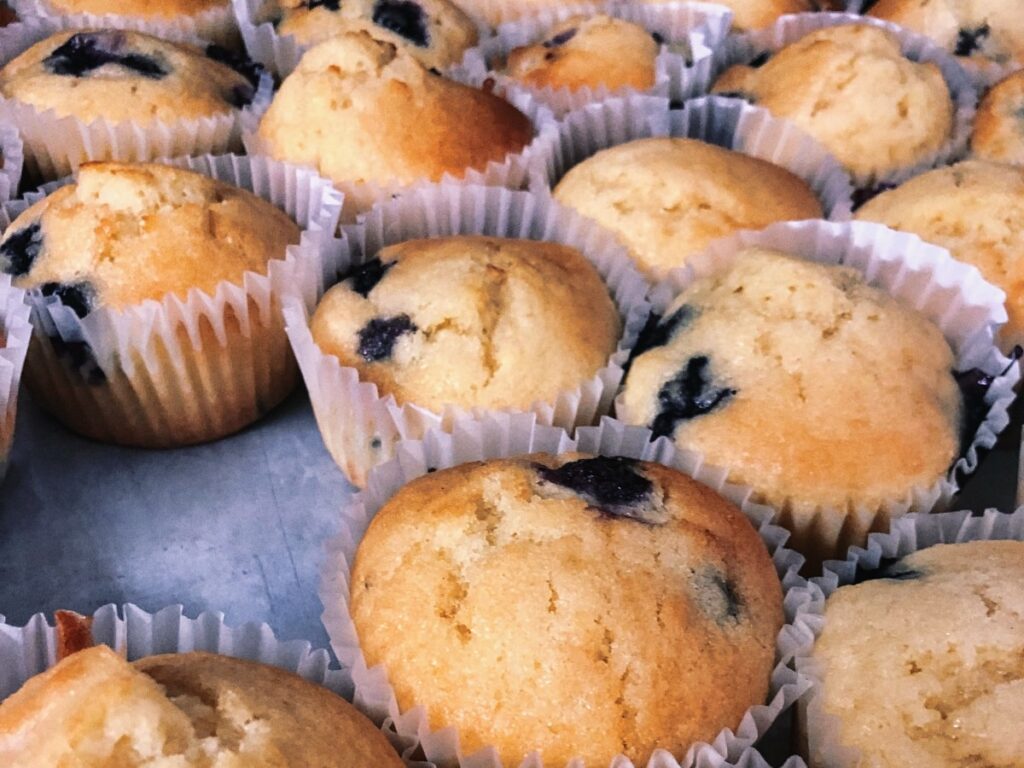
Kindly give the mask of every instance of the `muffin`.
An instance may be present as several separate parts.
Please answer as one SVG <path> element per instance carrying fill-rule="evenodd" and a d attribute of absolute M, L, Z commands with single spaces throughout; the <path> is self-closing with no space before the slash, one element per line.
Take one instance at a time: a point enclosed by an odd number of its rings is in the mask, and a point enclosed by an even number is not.
<path fill-rule="evenodd" d="M 898 37 L 890 31 L 863 24 L 845 24 L 816 30 L 783 48 L 766 60 L 728 68 L 715 82 L 712 92 L 742 97 L 796 124 L 827 147 L 861 184 L 868 184 L 880 176 L 927 161 L 950 141 L 954 130 L 954 105 L 941 70 L 934 62 L 916 63 L 904 57 Z"/>
<path fill-rule="evenodd" d="M 783 622 L 781 587 L 765 546 L 742 513 L 712 491 L 666 466 L 620 458 L 535 454 L 522 457 L 465 464 L 420 477 L 402 488 L 374 517 L 356 554 L 351 580 L 351 616 L 367 666 L 383 664 L 401 711 L 421 704 L 429 714 L 431 728 L 455 727 L 463 755 L 493 744 L 503 765 L 516 765 L 536 749 L 545 765 L 563 765 L 577 755 L 588 765 L 608 765 L 620 752 L 642 766 L 656 747 L 681 757 L 695 740 L 713 740 L 723 728 L 735 728 L 746 711 L 767 697 L 777 635 Z"/>
<path fill-rule="evenodd" d="M 527 409 L 536 401 L 553 401 L 560 391 L 581 385 L 607 363 L 621 335 L 622 321 L 598 271 L 576 249 L 555 243 L 476 236 L 455 236 L 405 242 L 382 249 L 376 258 L 359 267 L 324 296 L 311 321 L 312 337 L 322 351 L 357 369 L 361 379 L 374 383 L 382 396 L 393 395 L 399 404 L 412 403 L 439 413 L 447 404 L 464 408 Z"/>
<path fill-rule="evenodd" d="M 301 45 L 312 46 L 339 34 L 358 31 L 372 25 L 376 38 L 406 49 L 425 66 L 442 69 L 460 63 L 466 50 L 478 44 L 477 26 L 458 6 L 448 0 L 346 0 L 342 2 L 321 2 L 317 0 L 283 0 L 276 27 L 278 34 L 294 36 Z"/>
<path fill-rule="evenodd" d="M 546 38 L 531 45 L 517 47 L 510 52 L 501 70 L 513 80 L 530 87 L 577 90 L 584 88 L 597 89 L 601 87 L 611 91 L 627 88 L 646 90 L 655 86 L 655 63 L 659 50 L 657 38 L 639 25 L 602 14 L 590 16 L 573 16 L 556 25 L 548 31 Z"/>
<path fill-rule="evenodd" d="M 1024 169 L 980 161 L 965 161 L 954 165 L 927 172 L 875 197 L 857 211 L 856 218 L 884 224 L 895 229 L 914 233 L 923 239 L 948 249 L 955 258 L 977 267 L 985 278 L 1007 292 L 1008 324 L 1001 329 L 999 339 L 1005 350 L 1024 343 L 1024 201 Z"/>
<path fill-rule="evenodd" d="M 898 765 L 946 768 L 968 765 L 1015 766 L 1024 752 L 1024 735 L 1018 715 L 1024 703 L 1022 660 L 1024 656 L 1024 592 L 1024 541 L 978 541 L 958 544 L 941 544 L 916 552 L 877 571 L 864 573 L 867 581 L 838 588 L 826 601 L 823 630 L 813 649 L 812 663 L 822 677 L 806 726 L 812 767 L 840 768 L 867 765 Z"/>
<path fill-rule="evenodd" d="M 877 510 L 943 478 L 960 452 L 962 398 L 953 371 L 955 356 L 937 326 L 883 291 L 865 284 L 861 274 L 850 268 L 819 264 L 763 248 L 744 248 L 723 271 L 696 280 L 676 298 L 638 344 L 617 405 L 622 421 L 649 427 L 656 435 L 671 437 L 679 449 L 698 452 L 708 464 L 728 469 L 730 482 L 753 487 L 755 498 L 780 510 L 803 555 L 827 555 L 828 541 L 840 538 L 843 513 L 855 509 Z M 835 531 L 816 530 L 819 508 L 838 509 Z"/>
<path fill-rule="evenodd" d="M 92 333 L 110 334 L 138 317 L 140 337 L 155 328 L 160 336 L 142 351 L 119 348 L 112 361 L 98 361 L 88 343 L 41 330 L 29 356 L 26 377 L 37 399 L 69 427 L 89 437 L 130 445 L 161 447 L 209 440 L 240 429 L 276 405 L 294 386 L 295 372 L 280 319 L 242 291 L 253 275 L 266 275 L 271 261 L 283 259 L 288 245 L 299 242 L 300 228 L 283 212 L 249 192 L 198 173 L 156 164 L 97 163 L 83 166 L 75 181 L 29 207 L 9 226 L 0 243 L 0 266 L 19 286 L 56 299 L 80 319 L 105 309 L 110 320 L 91 325 Z M 243 314 L 230 301 L 219 322 L 190 315 L 196 298 L 213 296 L 226 287 L 249 305 Z M 172 314 L 159 323 L 154 319 L 160 307 L 147 304 L 172 300 Z M 207 299 L 207 305 L 218 306 L 219 299 Z"/>
<path fill-rule="evenodd" d="M 702 250 L 710 241 L 742 229 L 760 229 L 777 221 L 821 218 L 824 214 L 816 195 L 801 178 L 774 164 L 697 140 L 682 138 L 649 138 L 618 145 L 601 151 L 572 168 L 554 188 L 554 198 L 614 232 L 628 249 L 642 271 L 656 280 L 664 277 L 670 269 L 685 265 L 687 256 Z"/>
<path fill-rule="evenodd" d="M 337 36 L 309 50 L 281 87 L 259 125 L 258 136 L 261 147 L 274 158 L 312 166 L 336 183 L 407 184 L 420 180 L 439 180 L 446 174 L 460 178 L 470 169 L 483 169 L 491 162 L 504 162 L 508 155 L 520 152 L 532 141 L 534 130 L 530 120 L 509 103 L 489 93 L 448 80 L 427 69 L 402 48 L 360 32 Z"/>
<path fill-rule="evenodd" d="M 1001 163 L 1024 166 L 1024 70 L 1005 77 L 985 94 L 980 103 L 975 117 L 971 142 L 971 152 L 974 157 Z"/>
<path fill-rule="evenodd" d="M 828 9 L 826 0 L 721 0 L 720 4 L 726 6 L 733 14 L 733 29 L 739 32 L 755 30 L 771 26 L 783 15 L 814 11 L 821 9 Z M 663 3 L 668 0 L 646 0 L 646 2 Z"/>
<path fill-rule="evenodd" d="M 400 768 L 403 764 L 381 732 L 353 707 L 330 691 L 270 665 L 205 653 L 188 653 L 151 656 L 130 664 L 105 646 L 97 646 L 72 654 L 51 669 L 29 680 L 22 689 L 0 704 L 0 762 L 13 768 L 51 768 L 56 765 L 170 766 L 204 768 L 223 765 L 374 767 Z"/>

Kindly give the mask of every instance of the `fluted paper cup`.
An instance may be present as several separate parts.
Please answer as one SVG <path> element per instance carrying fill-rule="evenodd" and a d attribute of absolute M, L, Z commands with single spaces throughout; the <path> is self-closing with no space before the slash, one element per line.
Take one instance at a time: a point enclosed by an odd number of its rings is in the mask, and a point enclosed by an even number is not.
<path fill-rule="evenodd" d="M 30 310 L 24 292 L 12 286 L 10 276 L 0 273 L 0 484 L 6 475 L 15 430 L 21 374 L 31 338 Z"/>

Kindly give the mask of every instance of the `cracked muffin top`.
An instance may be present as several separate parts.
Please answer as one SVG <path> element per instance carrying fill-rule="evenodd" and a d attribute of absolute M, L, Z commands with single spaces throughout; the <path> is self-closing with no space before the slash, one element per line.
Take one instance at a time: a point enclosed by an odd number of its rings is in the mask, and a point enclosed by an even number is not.
<path fill-rule="evenodd" d="M 658 746 L 681 757 L 694 740 L 713 740 L 723 727 L 735 728 L 748 707 L 765 702 L 777 638 L 783 620 L 781 587 L 770 557 L 758 534 L 738 509 L 711 490 L 667 466 L 621 458 L 536 454 L 512 459 L 470 463 L 422 476 L 402 488 L 375 516 L 357 551 L 351 581 L 351 615 L 368 665 L 384 664 L 401 709 L 425 704 L 432 728 L 457 727 L 463 755 L 493 744 L 504 766 L 518 765 L 530 751 L 539 750 L 545 765 L 563 765 L 578 755 L 589 766 L 608 765 L 621 752 L 640 766 Z"/>
<path fill-rule="evenodd" d="M 882 502 L 941 479 L 958 454 L 961 425 L 961 396 L 953 371 L 955 356 L 939 329 L 923 316 L 880 289 L 867 285 L 860 273 L 850 268 L 823 265 L 775 251 L 748 247 L 723 272 L 694 281 L 669 307 L 657 326 L 650 325 L 636 348 L 617 411 L 624 422 L 649 426 L 656 434 L 671 436 L 679 448 L 701 452 L 710 464 L 729 469 L 731 481 L 754 487 L 755 496 L 773 506 L 800 509 L 820 505 L 846 509 L 858 503 L 875 510 Z"/>
<path fill-rule="evenodd" d="M 823 711 L 838 720 L 825 731 L 814 718 L 808 724 L 813 764 L 841 768 L 870 765 L 902 766 L 1015 768 L 1024 754 L 1024 735 L 1019 716 L 1024 703 L 1024 541 L 980 541 L 939 545 L 914 553 L 887 567 L 863 574 L 869 581 L 840 588 L 827 599 L 823 631 L 812 652 L 824 680 L 818 697 Z"/>
<path fill-rule="evenodd" d="M 0 271 L 13 275 L 15 284 L 25 289 L 40 288 L 44 295 L 55 295 L 82 316 L 102 306 L 119 309 L 173 293 L 183 301 L 192 287 L 212 294 L 221 280 L 240 284 L 246 271 L 266 274 L 268 260 L 284 258 L 288 244 L 299 242 L 300 229 L 283 211 L 252 193 L 198 173 L 164 165 L 105 162 L 82 165 L 75 180 L 31 206 L 13 221 L 0 241 Z"/>
<path fill-rule="evenodd" d="M 980 159 L 1024 167 L 1024 71 L 1019 71 L 1004 78 L 985 94 L 980 103 L 974 121 L 971 143 L 972 155 Z"/>
<path fill-rule="evenodd" d="M 672 269 L 685 265 L 687 257 L 704 249 L 711 241 L 742 229 L 761 229 L 777 221 L 823 218 L 821 205 L 811 188 L 799 177 L 772 163 L 696 140 L 680 138 L 653 138 L 629 142 L 600 151 L 572 168 L 555 187 L 554 198 L 613 231 L 628 249 L 642 271 L 658 280 Z"/>
<path fill-rule="evenodd" d="M 97 646 L 72 654 L 51 669 L 35 677 L 0 705 L 0 763 L 11 768 L 49 768 L 74 765 L 83 768 L 209 768 L 235 766 L 274 768 L 303 765 L 331 768 L 401 768 L 402 762 L 381 732 L 363 715 L 337 695 L 294 674 L 263 664 L 201 652 L 152 656 L 130 664 L 105 646 Z"/>
<path fill-rule="evenodd" d="M 740 96 L 796 124 L 828 148 L 860 182 L 872 181 L 875 176 L 919 163 L 940 149 L 952 137 L 954 106 L 941 70 L 933 63 L 917 63 L 903 56 L 898 38 L 889 31 L 862 24 L 848 24 L 817 30 L 780 50 L 758 66 L 744 65 L 731 67 L 718 78 L 712 92 Z"/>
<path fill-rule="evenodd" d="M 237 59 L 215 45 L 205 50 L 170 42 L 145 34 L 122 30 L 61 31 L 37 43 L 0 69 L 0 95 L 31 105 L 40 111 L 53 109 L 58 116 L 72 116 L 86 122 L 101 118 L 112 122 L 133 121 L 141 124 L 225 115 L 250 104 L 260 77 L 255 66 Z"/>
<path fill-rule="evenodd" d="M 359 267 L 324 296 L 311 322 L 313 338 L 325 353 L 337 356 L 343 365 L 355 366 L 363 379 L 377 384 L 382 396 L 393 395 L 400 404 L 413 403 L 439 412 L 447 403 L 468 408 L 527 408 L 536 401 L 552 402 L 561 391 L 577 387 L 603 367 L 616 348 L 623 324 L 601 275 L 579 251 L 567 246 L 544 242 L 468 236 L 406 241 L 383 249 L 376 258 Z"/>
<path fill-rule="evenodd" d="M 294 36 L 302 45 L 314 45 L 342 33 L 373 27 L 376 37 L 404 48 L 426 66 L 442 69 L 459 63 L 467 50 L 478 43 L 477 26 L 458 6 L 448 0 L 282 0 L 276 27 L 278 34 Z"/>

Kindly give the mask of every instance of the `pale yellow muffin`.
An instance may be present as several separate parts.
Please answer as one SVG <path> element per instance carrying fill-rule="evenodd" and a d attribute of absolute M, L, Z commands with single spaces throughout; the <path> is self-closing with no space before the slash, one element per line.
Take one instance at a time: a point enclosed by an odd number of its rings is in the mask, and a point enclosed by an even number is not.
<path fill-rule="evenodd" d="M 818 692 L 821 707 L 838 730 L 825 746 L 819 718 L 809 720 L 812 768 L 866 768 L 870 766 L 897 766 L 1019 768 L 1024 750 L 1024 732 L 1020 720 L 1024 696 L 1024 541 L 980 541 L 931 547 L 908 556 L 881 571 L 864 573 L 869 581 L 840 588 L 827 599 L 824 628 L 813 649 L 813 659 L 821 668 L 824 683 Z"/>
<path fill-rule="evenodd" d="M 778 51 L 759 67 L 737 65 L 725 71 L 714 84 L 712 92 L 739 94 L 776 115 L 793 122 L 823 144 L 861 182 L 870 182 L 877 176 L 922 162 L 943 147 L 952 137 L 954 106 L 941 70 L 933 63 L 916 63 L 903 56 L 898 38 L 891 32 L 862 24 L 848 24 L 816 30 Z"/>
<path fill-rule="evenodd" d="M 1024 70 L 1007 76 L 986 93 L 980 103 L 975 117 L 971 141 L 972 156 L 982 159 L 1024 167 Z"/>
<path fill-rule="evenodd" d="M 572 168 L 555 187 L 554 198 L 612 231 L 626 245 L 641 270 L 654 279 L 662 279 L 671 269 L 685 265 L 687 257 L 702 250 L 713 240 L 743 229 L 760 229 L 779 221 L 823 218 L 823 209 L 811 188 L 801 178 L 772 163 L 689 138 L 652 138 L 633 141 L 600 151 Z"/>
<path fill-rule="evenodd" d="M 172 19 L 182 16 L 193 16 L 210 10 L 230 7 L 230 0 L 45 0 L 47 5 L 66 14 L 113 14 L 145 18 Z"/>
<path fill-rule="evenodd" d="M 1006 291 L 1009 321 L 1000 332 L 1000 343 L 1005 349 L 1024 342 L 1024 169 L 980 161 L 965 161 L 955 165 L 927 172 L 875 197 L 857 211 L 856 217 L 916 234 L 923 239 L 948 249 L 956 259 L 977 267 L 985 279 Z"/>
<path fill-rule="evenodd" d="M 205 653 L 192 653 L 152 656 L 130 664 L 105 646 L 98 646 L 70 655 L 54 667 L 32 679 L 0 705 L 0 763 L 9 768 L 53 768 L 58 765 L 79 768 L 283 768 L 300 765 L 310 768 L 401 768 L 402 763 L 381 732 L 357 710 L 335 694 L 293 674 L 268 665 Z"/>
<path fill-rule="evenodd" d="M 767 550 L 752 526 L 732 504 L 681 473 L 657 464 L 605 457 L 536 454 L 519 458 L 472 463 L 426 475 L 406 485 L 376 514 L 357 552 L 351 580 L 351 615 L 368 665 L 384 664 L 401 709 L 425 704 L 432 728 L 456 727 L 463 755 L 493 744 L 504 766 L 516 766 L 534 749 L 546 765 L 561 766 L 577 755 L 589 766 L 606 766 L 620 752 L 642 766 L 655 748 L 664 748 L 680 759 L 694 740 L 713 740 L 723 727 L 736 728 L 746 709 L 767 699 L 776 638 L 783 621 L 781 588 Z"/>
<path fill-rule="evenodd" d="M 410 183 L 422 179 L 438 180 L 446 173 L 461 178 L 468 169 L 483 169 L 491 161 L 503 162 L 509 154 L 521 151 L 533 138 L 534 129 L 529 119 L 507 102 L 495 95 L 451 81 L 431 72 L 404 50 L 363 32 L 337 36 L 309 50 L 282 85 L 259 126 L 258 134 L 271 156 L 294 163 L 312 165 L 335 182 Z"/>
<path fill-rule="evenodd" d="M 311 322 L 312 336 L 323 352 L 337 356 L 342 364 L 357 367 L 362 378 L 377 385 L 382 395 L 393 395 L 400 404 L 413 403 L 439 412 L 448 403 L 464 407 L 527 409 L 536 401 L 553 401 L 561 391 L 577 387 L 596 374 L 616 348 L 623 323 L 600 275 L 577 249 L 553 243 L 485 237 L 457 236 L 405 242 L 385 249 L 324 295 Z"/>
<path fill-rule="evenodd" d="M 515 48 L 509 54 L 502 70 L 511 78 L 531 87 L 575 90 L 603 87 L 611 91 L 627 88 L 646 90 L 655 85 L 655 61 L 658 55 L 659 47 L 653 36 L 641 26 L 602 14 L 590 16 L 574 16 L 548 30 L 544 39 L 532 45 Z"/>
<path fill-rule="evenodd" d="M 775 251 L 748 247 L 723 272 L 696 280 L 670 305 L 655 333 L 642 343 L 626 378 L 618 415 L 628 423 L 649 426 L 656 434 L 672 436 L 678 448 L 701 452 L 708 463 L 728 469 L 732 481 L 753 487 L 757 499 L 787 510 L 795 528 L 818 507 L 836 507 L 840 516 L 858 504 L 873 510 L 889 499 L 904 498 L 913 487 L 928 487 L 942 478 L 958 454 L 962 399 L 952 371 L 956 358 L 940 331 L 928 319 L 869 284 L 852 268 L 821 265 Z"/>

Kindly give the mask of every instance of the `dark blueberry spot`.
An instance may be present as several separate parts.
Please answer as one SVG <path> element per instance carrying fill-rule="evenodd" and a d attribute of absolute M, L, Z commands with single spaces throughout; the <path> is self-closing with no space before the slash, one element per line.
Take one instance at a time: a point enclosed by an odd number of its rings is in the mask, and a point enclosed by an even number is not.
<path fill-rule="evenodd" d="M 419 47 L 427 47 L 430 41 L 426 17 L 421 7 L 416 3 L 409 0 L 378 0 L 373 9 L 372 18 L 374 23 L 403 37 Z"/>
<path fill-rule="evenodd" d="M 122 53 L 125 43 L 125 34 L 119 31 L 76 33 L 44 59 L 43 63 L 53 74 L 79 77 L 83 77 L 104 65 L 111 64 L 122 66 L 150 79 L 161 79 L 167 75 L 168 71 L 160 62 L 149 56 L 136 53 Z"/>
<path fill-rule="evenodd" d="M 393 317 L 372 319 L 360 330 L 358 352 L 361 357 L 368 362 L 390 359 L 395 344 L 402 335 L 415 332 L 418 328 L 407 314 L 401 314 Z"/>
<path fill-rule="evenodd" d="M 254 89 L 258 86 L 262 69 L 258 64 L 246 57 L 235 53 L 219 45 L 211 44 L 205 50 L 206 57 L 225 65 L 244 77 Z"/>
<path fill-rule="evenodd" d="M 909 581 L 917 580 L 926 575 L 924 572 L 910 567 L 904 563 L 902 558 L 881 558 L 878 568 L 865 570 L 858 568 L 854 583 L 858 584 L 869 581 L 878 580 Z"/>
<path fill-rule="evenodd" d="M 747 65 L 752 68 L 759 68 L 765 64 L 772 56 L 772 51 L 764 51 L 753 58 Z"/>
<path fill-rule="evenodd" d="M 393 266 L 395 262 L 383 263 L 379 258 L 375 257 L 349 271 L 343 280 L 348 282 L 351 289 L 365 298 Z"/>
<path fill-rule="evenodd" d="M 989 35 L 991 31 L 990 26 L 986 23 L 974 29 L 968 28 L 960 29 L 958 33 L 956 44 L 954 51 L 955 55 L 960 56 L 968 56 L 981 49 L 984 41 Z"/>
<path fill-rule="evenodd" d="M 651 427 L 656 436 L 671 436 L 679 421 L 693 418 L 709 413 L 725 403 L 738 392 L 732 388 L 715 386 L 710 371 L 710 360 L 704 355 L 691 358 L 677 375 L 665 383 L 658 393 L 659 411 Z"/>
<path fill-rule="evenodd" d="M 574 37 L 577 32 L 577 28 L 570 28 L 559 33 L 545 41 L 542 44 L 544 48 L 553 48 L 563 45 Z"/>
<path fill-rule="evenodd" d="M 853 206 L 853 210 L 857 210 L 872 199 L 882 193 L 895 188 L 898 185 L 892 184 L 882 183 L 855 189 L 852 196 Z"/>
<path fill-rule="evenodd" d="M 668 343 L 677 331 L 689 325 L 696 316 L 696 311 L 692 306 L 685 304 L 676 309 L 667 319 L 653 312 L 649 315 L 625 366 L 627 372 L 635 358 L 652 349 L 663 346 Z"/>
<path fill-rule="evenodd" d="M 441 76 L 442 73 L 437 68 L 433 67 L 430 67 L 428 71 L 432 74 L 436 76 Z"/>
<path fill-rule="evenodd" d="M 85 382 L 91 385 L 99 385 L 105 383 L 107 379 L 106 375 L 98 363 L 90 345 L 84 341 L 65 341 L 59 337 L 50 337 L 51 344 L 57 357 L 67 363 L 72 370 L 77 371 Z"/>
<path fill-rule="evenodd" d="M 247 84 L 243 85 L 237 85 L 231 88 L 224 98 L 224 101 L 236 108 L 241 109 L 249 105 L 252 101 L 255 94 L 255 90 Z"/>
<path fill-rule="evenodd" d="M 309 0 L 306 5 L 311 10 L 319 7 L 323 7 L 330 11 L 340 11 L 340 0 Z"/>
<path fill-rule="evenodd" d="M 535 469 L 542 480 L 566 488 L 575 493 L 605 516 L 625 518 L 648 524 L 656 522 L 644 507 L 644 503 L 649 501 L 654 484 L 636 469 L 636 460 L 620 457 L 603 457 L 599 456 L 567 463 L 555 469 L 535 464 Z"/>
<path fill-rule="evenodd" d="M 42 248 L 42 236 L 40 224 L 37 222 L 14 233 L 0 245 L 0 270 L 16 277 L 27 274 L 31 269 Z"/>
<path fill-rule="evenodd" d="M 739 99 L 754 104 L 756 103 L 756 97 L 749 93 L 742 91 L 725 91 L 721 92 L 716 92 L 711 95 L 726 98 Z"/>
<path fill-rule="evenodd" d="M 43 296 L 56 296 L 62 304 L 70 308 L 80 318 L 86 317 L 95 307 L 96 292 L 91 283 L 84 281 L 70 283 L 62 283 L 52 282 L 44 283 L 40 289 Z"/>
<path fill-rule="evenodd" d="M 735 623 L 739 621 L 743 611 L 743 601 L 734 584 L 728 579 L 726 575 L 716 568 L 710 567 L 697 572 L 694 577 L 694 587 L 698 602 L 705 613 L 718 624 Z"/>
<path fill-rule="evenodd" d="M 651 33 L 651 37 L 656 44 L 661 45 L 665 43 L 665 38 L 659 33 L 655 31 Z"/>

